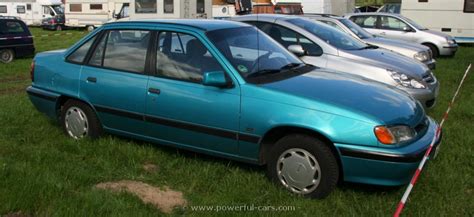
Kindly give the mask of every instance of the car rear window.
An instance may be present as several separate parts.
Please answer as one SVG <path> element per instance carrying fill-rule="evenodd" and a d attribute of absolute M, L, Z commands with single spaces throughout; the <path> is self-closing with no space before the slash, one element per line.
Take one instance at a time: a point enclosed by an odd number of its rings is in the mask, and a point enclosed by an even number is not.
<path fill-rule="evenodd" d="M 3 25 L 0 25 L 0 31 L 4 34 L 13 34 L 24 33 L 26 32 L 25 27 L 20 21 L 4 21 Z"/>

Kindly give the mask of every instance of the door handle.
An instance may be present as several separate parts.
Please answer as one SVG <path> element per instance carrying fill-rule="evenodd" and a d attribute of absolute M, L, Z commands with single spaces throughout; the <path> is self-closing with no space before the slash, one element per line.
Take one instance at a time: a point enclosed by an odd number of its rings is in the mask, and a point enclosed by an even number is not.
<path fill-rule="evenodd" d="M 96 83 L 97 82 L 97 78 L 93 77 L 88 77 L 87 80 L 89 82 Z"/>
<path fill-rule="evenodd" d="M 148 91 L 149 93 L 160 94 L 161 91 L 159 89 L 153 88 L 149 88 Z"/>

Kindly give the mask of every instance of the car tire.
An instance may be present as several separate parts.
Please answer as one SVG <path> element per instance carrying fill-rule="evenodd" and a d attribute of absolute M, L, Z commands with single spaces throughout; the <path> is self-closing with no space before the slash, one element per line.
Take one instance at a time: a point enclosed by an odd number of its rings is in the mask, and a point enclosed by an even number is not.
<path fill-rule="evenodd" d="M 96 28 L 94 26 L 90 25 L 91 26 L 86 26 L 86 30 L 89 32 L 91 32 Z"/>
<path fill-rule="evenodd" d="M 11 49 L 2 49 L 4 50 L 0 50 L 0 62 L 5 63 L 9 63 L 13 61 L 15 56 L 15 54 L 13 50 Z"/>
<path fill-rule="evenodd" d="M 422 44 L 424 45 L 428 47 L 429 47 L 432 52 L 432 54 L 433 58 L 437 58 L 439 56 L 439 52 L 437 47 L 435 45 L 431 44 Z"/>
<path fill-rule="evenodd" d="M 291 192 L 305 197 L 321 199 L 326 197 L 334 190 L 339 178 L 339 168 L 338 163 L 334 155 L 328 145 L 314 137 L 302 134 L 292 134 L 279 139 L 268 155 L 267 168 L 267 174 L 272 181 L 277 184 L 282 186 Z"/>
<path fill-rule="evenodd" d="M 81 139 L 87 137 L 94 139 L 98 138 L 102 135 L 103 131 L 102 126 L 94 110 L 88 105 L 84 103 L 77 100 L 69 100 L 62 106 L 60 119 L 62 127 L 66 135 L 72 138 L 77 139 Z"/>

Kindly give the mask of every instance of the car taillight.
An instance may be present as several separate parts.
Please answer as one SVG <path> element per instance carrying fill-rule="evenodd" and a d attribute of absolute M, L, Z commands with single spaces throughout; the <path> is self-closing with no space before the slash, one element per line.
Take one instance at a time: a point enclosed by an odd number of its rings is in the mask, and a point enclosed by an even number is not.
<path fill-rule="evenodd" d="M 34 72 L 35 64 L 34 60 L 31 64 L 30 69 L 30 76 L 32 83 L 34 80 Z"/>

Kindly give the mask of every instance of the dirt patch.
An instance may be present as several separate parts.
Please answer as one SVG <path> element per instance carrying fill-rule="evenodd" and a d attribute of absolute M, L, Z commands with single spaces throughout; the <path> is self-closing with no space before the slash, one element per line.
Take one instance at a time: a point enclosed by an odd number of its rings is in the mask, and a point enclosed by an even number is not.
<path fill-rule="evenodd" d="M 17 211 L 17 212 L 10 213 L 5 215 L 2 216 L 4 217 L 30 217 L 33 215 L 26 214 L 21 211 Z"/>
<path fill-rule="evenodd" d="M 139 197 L 143 202 L 147 204 L 151 204 L 158 208 L 162 211 L 166 213 L 171 213 L 174 207 L 181 206 L 185 206 L 187 202 L 183 197 L 182 192 L 174 191 L 165 186 L 163 189 L 158 188 L 142 182 L 137 181 L 125 180 L 120 181 L 100 183 L 96 185 L 96 188 L 110 190 L 116 192 L 128 192 L 133 194 Z"/>
<path fill-rule="evenodd" d="M 8 77 L 2 78 L 0 78 L 0 83 L 15 82 L 29 80 L 30 78 L 29 76 L 25 75 L 17 75 Z"/>
<path fill-rule="evenodd" d="M 158 170 L 158 166 L 154 164 L 150 163 L 145 163 L 143 166 L 143 168 L 146 172 L 151 173 L 156 173 Z"/>
<path fill-rule="evenodd" d="M 0 89 L 0 95 L 14 94 L 15 93 L 26 92 L 26 87 L 11 87 L 13 88 Z"/>

